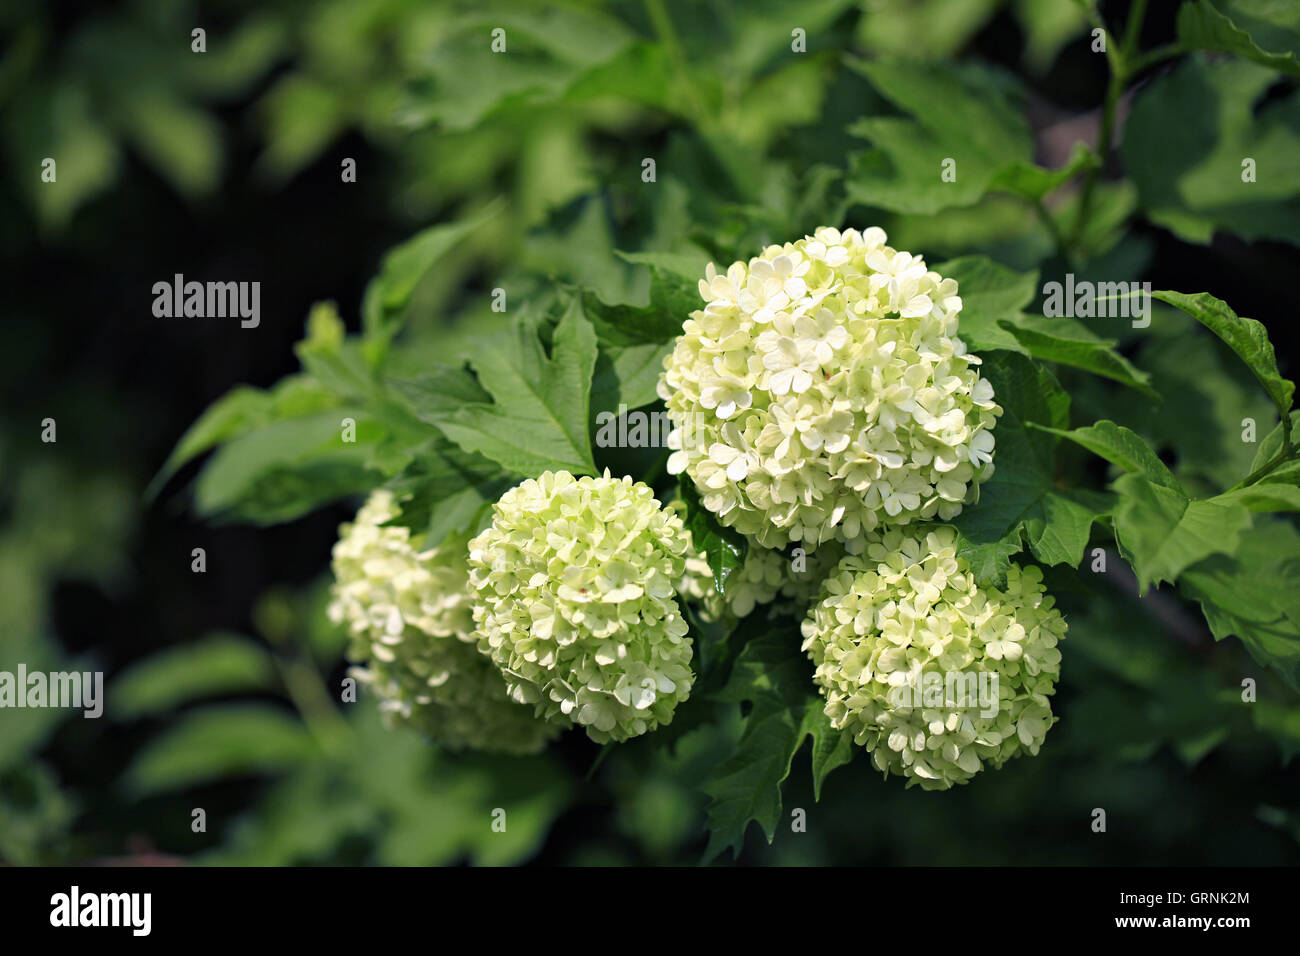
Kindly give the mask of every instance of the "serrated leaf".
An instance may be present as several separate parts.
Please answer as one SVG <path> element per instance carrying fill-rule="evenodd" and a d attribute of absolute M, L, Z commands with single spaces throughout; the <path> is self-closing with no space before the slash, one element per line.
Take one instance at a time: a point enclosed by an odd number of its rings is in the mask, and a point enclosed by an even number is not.
<path fill-rule="evenodd" d="M 265 705 L 222 705 L 185 714 L 140 752 L 126 773 L 126 785 L 135 796 L 143 796 L 195 786 L 233 775 L 281 771 L 304 762 L 317 752 L 315 742 L 300 722 L 282 711 Z"/>
<path fill-rule="evenodd" d="M 750 640 L 738 655 L 729 682 L 718 695 L 723 702 L 752 703 L 736 752 L 717 769 L 703 787 L 711 799 L 707 814 L 710 837 L 704 858 L 709 861 L 730 847 L 738 857 L 750 821 L 758 821 L 771 843 L 782 813 L 781 785 L 789 773 L 793 757 L 808 737 L 813 739 L 814 788 L 818 795 L 826 774 L 851 760 L 853 747 L 849 736 L 833 729 L 824 714 L 824 702 L 813 686 L 811 664 L 799 650 L 801 641 L 796 626 L 792 623 Z"/>
<path fill-rule="evenodd" d="M 471 362 L 480 384 L 495 401 L 460 404 L 457 408 L 445 403 L 428 409 L 425 417 L 465 450 L 482 454 L 514 473 L 532 476 L 547 470 L 564 470 L 576 474 L 595 474 L 589 427 L 590 394 L 597 353 L 597 337 L 582 308 L 581 299 L 575 296 L 555 330 L 550 356 L 543 348 L 538 320 L 521 314 L 509 335 Z"/>
<path fill-rule="evenodd" d="M 994 475 L 981 487 L 979 504 L 966 507 L 952 522 L 960 532 L 959 550 L 972 564 L 981 583 L 993 583 L 1004 573 L 1010 556 L 1020 551 L 1022 536 L 1035 558 L 1047 565 L 1080 563 L 1090 535 L 1092 523 L 1109 512 L 1110 502 L 1106 495 L 1086 489 L 1057 487 L 1055 476 L 1055 437 L 1030 425 L 1037 423 L 1059 428 L 1068 423 L 1068 398 L 1052 375 L 1023 356 L 1002 352 L 988 354 L 982 373 L 994 386 L 995 400 L 1005 409 L 995 428 Z"/>
<path fill-rule="evenodd" d="M 1114 350 L 1115 341 L 1099 337 L 1073 318 L 1048 319 L 1024 314 L 1022 310 L 1035 299 L 1038 289 L 1038 272 L 1017 272 L 982 256 L 968 256 L 935 265 L 935 272 L 958 281 L 958 293 L 962 300 L 958 331 L 960 337 L 972 351 L 1005 349 L 1080 368 L 1134 387 L 1153 397 L 1148 375 L 1134 367 L 1128 360 Z"/>
<path fill-rule="evenodd" d="M 715 588 L 718 594 L 725 594 L 727 582 L 733 572 L 743 566 L 748 549 L 748 541 L 744 535 L 732 528 L 721 525 L 703 505 L 690 478 L 685 476 L 679 483 L 679 493 L 686 506 L 684 524 L 687 531 L 691 533 L 692 543 L 696 551 L 704 553 L 712 573 Z"/>
<path fill-rule="evenodd" d="M 1000 325 L 1001 321 L 1017 314 L 1034 299 L 1037 291 L 1038 276 L 1036 272 L 1023 273 L 1008 268 L 984 256 L 966 256 L 933 265 L 934 271 L 957 282 L 962 304 L 958 325 L 958 336 L 973 351 L 1000 349 L 1025 353 L 1025 349 L 1014 335 Z"/>
<path fill-rule="evenodd" d="M 1232 556 L 1216 555 L 1187 570 L 1179 580 L 1180 591 L 1200 604 L 1216 640 L 1237 636 L 1258 662 L 1277 671 L 1291 688 L 1300 694 L 1300 533 L 1287 521 L 1259 517 Z"/>
<path fill-rule="evenodd" d="M 1268 0 L 1197 0 L 1182 5 L 1178 10 L 1177 31 L 1179 41 L 1185 48 L 1226 52 L 1300 78 L 1300 9 L 1295 4 Z"/>
<path fill-rule="evenodd" d="M 408 528 L 415 534 L 424 534 L 426 547 L 439 545 L 450 533 L 469 533 L 481 512 L 519 479 L 483 456 L 466 452 L 439 433 L 415 451 L 411 463 L 403 473 L 386 485 L 399 496 L 401 513 L 389 523 Z M 416 414 L 421 414 L 423 408 L 416 402 Z"/>
<path fill-rule="evenodd" d="M 1114 522 L 1117 539 L 1126 558 L 1131 564 L 1138 578 L 1140 593 L 1163 582 L 1173 582 L 1188 567 L 1212 555 L 1234 553 L 1242 534 L 1251 524 L 1250 513 L 1241 502 L 1216 499 L 1189 500 L 1182 492 L 1152 482 L 1137 474 L 1125 474 L 1115 481 L 1112 488 L 1120 495 L 1114 510 Z"/>
<path fill-rule="evenodd" d="M 1240 317 L 1223 301 L 1207 293 L 1187 294 L 1170 291 L 1153 291 L 1152 295 L 1190 315 L 1220 338 L 1242 359 L 1264 388 L 1276 406 L 1280 415 L 1286 415 L 1290 412 L 1295 389 L 1295 383 L 1282 377 L 1279 371 L 1273 346 L 1262 323 L 1252 319 Z"/>
<path fill-rule="evenodd" d="M 165 711 L 178 705 L 205 696 L 263 690 L 272 685 L 275 673 L 274 663 L 265 648 L 243 636 L 223 633 L 210 635 L 195 642 L 161 651 L 133 665 L 115 678 L 111 686 L 110 711 L 115 719 L 128 720 Z"/>
<path fill-rule="evenodd" d="M 623 304 L 610 305 L 602 301 L 594 292 L 583 292 L 584 310 L 596 331 L 603 347 L 622 348 L 642 344 L 664 345 L 672 342 L 682 331 L 682 326 L 689 313 L 677 316 L 660 309 Z M 695 308 L 699 305 L 697 292 Z"/>
<path fill-rule="evenodd" d="M 1069 317 L 1049 318 L 1037 315 L 1017 314 L 1000 323 L 1012 333 L 1028 353 L 1037 358 L 1075 367 L 1128 385 L 1155 399 L 1159 397 L 1150 386 L 1150 376 L 1113 349 L 1117 341 L 1098 336 L 1080 321 Z"/>
<path fill-rule="evenodd" d="M 1146 442 L 1132 430 L 1108 420 L 1101 420 L 1090 426 L 1069 430 L 1054 429 L 1038 425 L 1033 426 L 1074 442 L 1130 473 L 1138 474 L 1157 484 L 1183 494 L 1182 486 Z"/>

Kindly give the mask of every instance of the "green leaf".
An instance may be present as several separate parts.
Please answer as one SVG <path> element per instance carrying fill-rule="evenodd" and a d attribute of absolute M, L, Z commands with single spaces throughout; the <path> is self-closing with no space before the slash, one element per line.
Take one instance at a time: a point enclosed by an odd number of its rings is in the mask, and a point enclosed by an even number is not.
<path fill-rule="evenodd" d="M 459 221 L 429 227 L 388 252 L 384 258 L 378 274 L 366 287 L 362 305 L 363 327 L 368 339 L 389 340 L 400 329 L 417 286 L 445 255 L 461 243 L 467 236 L 502 210 L 504 202 L 498 200 L 476 215 Z"/>
<path fill-rule="evenodd" d="M 1255 320 L 1238 316 L 1226 303 L 1207 293 L 1187 294 L 1170 291 L 1154 291 L 1152 296 L 1180 309 L 1208 328 L 1227 344 L 1247 365 L 1273 401 L 1280 415 L 1287 415 L 1290 411 L 1295 388 L 1295 383 L 1282 377 L 1278 369 L 1275 352 L 1264 326 Z"/>
<path fill-rule="evenodd" d="M 977 352 L 994 349 L 1025 352 L 1017 337 L 999 323 L 1017 314 L 1034 299 L 1037 293 L 1038 276 L 1036 272 L 1019 272 L 1008 268 L 984 256 L 966 256 L 933 265 L 934 272 L 958 282 L 958 293 L 962 300 L 962 308 L 959 317 L 958 335 L 968 348 Z"/>
<path fill-rule="evenodd" d="M 1023 119 L 1007 100 L 1004 85 L 986 72 L 943 64 L 926 64 L 885 60 L 849 60 L 850 67 L 865 76 L 884 97 L 912 117 L 875 116 L 862 118 L 850 127 L 850 131 L 871 141 L 874 149 L 855 159 L 846 184 L 850 200 L 901 213 L 930 214 L 951 206 L 971 206 L 992 189 L 1013 190 L 1031 196 L 1054 185 L 1056 176 L 1032 167 L 1032 137 Z M 944 182 L 945 161 L 954 175 Z"/>
<path fill-rule="evenodd" d="M 1048 170 L 1031 163 L 1016 163 L 1001 170 L 994 178 L 989 191 L 1005 191 L 1031 201 L 1038 201 L 1085 169 L 1098 164 L 1096 156 L 1086 144 L 1076 143 L 1066 164 L 1054 170 Z"/>
<path fill-rule="evenodd" d="M 727 582 L 732 573 L 742 567 L 748 550 L 748 539 L 733 528 L 722 526 L 702 504 L 692 481 L 685 475 L 678 484 L 679 494 L 686 505 L 684 523 L 687 531 L 691 532 L 693 547 L 706 555 L 717 593 L 724 594 Z"/>
<path fill-rule="evenodd" d="M 1178 9 L 1177 32 L 1179 41 L 1185 48 L 1226 52 L 1300 78 L 1300 6 L 1276 0 L 1217 0 L 1199 0 L 1184 4 Z"/>
<path fill-rule="evenodd" d="M 1089 10 L 1086 4 L 1072 0 L 1016 0 L 1013 5 L 1015 14 L 1025 35 L 1025 60 L 1033 72 L 1040 74 L 1046 72 L 1061 49 L 1069 40 L 1083 33 L 1088 24 Z"/>
<path fill-rule="evenodd" d="M 1179 493 L 1184 493 L 1182 486 L 1146 442 L 1132 430 L 1108 420 L 1101 420 L 1090 426 L 1067 431 L 1038 425 L 1034 426 L 1074 442 L 1130 473 L 1141 475 L 1150 481 Z"/>
<path fill-rule="evenodd" d="M 1139 90 L 1125 128 L 1122 150 L 1126 168 L 1138 189 L 1140 204 L 1148 218 L 1189 242 L 1208 243 L 1218 228 L 1250 240 L 1275 239 L 1300 245 L 1300 91 L 1259 102 L 1278 77 L 1265 67 L 1237 60 L 1210 62 L 1193 56 Z M 1246 176 L 1248 158 L 1255 175 Z"/>
<path fill-rule="evenodd" d="M 138 797 L 200 785 L 234 775 L 277 772 L 300 764 L 316 754 L 316 745 L 301 723 L 281 710 L 263 705 L 225 705 L 210 707 L 183 715 L 139 754 L 126 773 L 126 784 L 131 793 Z"/>
<path fill-rule="evenodd" d="M 187 103 L 172 90 L 159 86 L 138 93 L 129 100 L 122 117 L 125 129 L 135 149 L 182 194 L 193 197 L 211 192 L 218 183 L 223 153 L 223 128 L 211 115 Z"/>
<path fill-rule="evenodd" d="M 1055 437 L 1031 424 L 1062 428 L 1068 423 L 1069 400 L 1052 375 L 1022 356 L 1005 352 L 991 352 L 986 358 L 982 374 L 994 385 L 995 398 L 1004 410 L 995 429 L 994 476 L 981 486 L 978 505 L 969 505 L 952 522 L 960 532 L 959 550 L 971 563 L 981 583 L 994 583 L 1004 575 L 1010 557 L 1020 551 L 1022 538 L 1036 559 L 1048 565 L 1063 564 L 1077 566 L 1082 560 L 1093 522 L 1109 512 L 1110 502 L 1106 495 L 1086 489 L 1058 487 L 1055 476 Z"/>
<path fill-rule="evenodd" d="M 1289 483 L 1264 481 L 1230 491 L 1218 496 L 1211 500 L 1223 502 L 1235 502 L 1245 505 L 1250 511 L 1258 513 L 1300 511 L 1300 487 Z"/>
<path fill-rule="evenodd" d="M 44 158 L 55 158 L 57 179 L 54 184 L 43 182 L 38 174 L 24 177 L 22 189 L 42 225 L 57 230 L 66 226 L 81 205 L 113 184 L 122 165 L 122 151 L 95 105 L 90 90 L 75 82 L 64 81 L 42 88 L 34 84 L 35 76 L 28 81 L 35 88 L 25 89 L 22 97 L 10 96 L 6 102 L 7 132 L 15 152 L 14 169 L 41 171 Z M 12 42 L 6 52 L 13 52 Z"/>
<path fill-rule="evenodd" d="M 333 302 L 318 302 L 313 305 L 307 320 L 305 337 L 295 345 L 295 352 L 305 372 L 342 400 L 369 402 L 379 394 L 379 382 L 359 343 L 346 337 L 346 329 Z"/>
<path fill-rule="evenodd" d="M 1181 592 L 1200 603 L 1216 640 L 1237 636 L 1256 660 L 1278 672 L 1292 689 L 1300 694 L 1300 532 L 1286 520 L 1257 518 L 1250 533 L 1244 536 L 1234 556 L 1215 555 L 1187 570 L 1178 581 Z"/>
<path fill-rule="evenodd" d="M 109 709 L 115 719 L 126 720 L 164 712 L 178 705 L 206 696 L 262 690 L 272 686 L 275 676 L 274 663 L 264 648 L 245 637 L 234 634 L 219 633 L 206 636 L 198 641 L 159 652 L 130 667 L 113 680 Z"/>
<path fill-rule="evenodd" d="M 690 313 L 677 315 L 664 309 L 623 304 L 610 305 L 604 302 L 594 293 L 584 291 L 582 300 L 585 313 L 593 325 L 603 346 L 618 348 L 644 344 L 660 346 L 669 344 L 682 333 L 683 324 Z M 699 306 L 699 297 L 696 291 L 696 304 L 692 308 Z"/>
<path fill-rule="evenodd" d="M 738 857 L 749 822 L 757 820 L 771 843 L 781 818 L 781 785 L 789 773 L 793 758 L 805 739 L 812 737 L 814 785 L 818 797 L 826 774 L 850 761 L 854 751 L 850 736 L 833 729 L 824 713 L 824 702 L 813 687 L 812 666 L 799 650 L 800 640 L 796 624 L 791 623 L 750 640 L 738 655 L 728 682 L 718 696 L 724 702 L 753 704 L 734 754 L 718 767 L 703 786 L 711 800 L 707 813 L 710 836 L 704 859 L 710 860 L 730 847 Z"/>
<path fill-rule="evenodd" d="M 1279 424 L 1262 439 L 1250 468 L 1252 473 L 1269 462 L 1282 450 L 1285 432 L 1280 421 Z M 1300 409 L 1290 412 L 1290 435 L 1300 435 Z"/>
<path fill-rule="evenodd" d="M 210 516 L 221 515 L 267 524 L 290 520 L 331 501 L 370 490 L 382 481 L 383 475 L 371 469 L 368 463 L 383 430 L 356 410 L 343 409 L 267 424 L 227 442 L 208 462 L 196 485 L 195 502 L 199 513 Z M 343 441 L 343 421 L 351 417 L 356 423 L 356 442 Z"/>
<path fill-rule="evenodd" d="M 1137 368 L 1126 358 L 1114 350 L 1116 340 L 1099 337 L 1077 319 L 1066 317 L 1047 318 L 1043 316 L 1018 314 L 1002 322 L 1033 357 L 1075 367 L 1117 381 L 1134 388 L 1154 399 L 1159 398 L 1150 385 L 1150 376 Z"/>
<path fill-rule="evenodd" d="M 866 50 L 882 55 L 904 55 L 910 58 L 925 61 L 941 60 L 955 57 L 999 10 L 999 0 L 906 0 L 906 2 L 881 2 L 870 7 L 858 21 L 857 39 Z"/>
<path fill-rule="evenodd" d="M 1164 581 L 1173 582 L 1188 567 L 1214 554 L 1233 554 L 1243 532 L 1251 526 L 1250 512 L 1241 502 L 1217 499 L 1190 500 L 1180 491 L 1154 483 L 1137 474 L 1125 474 L 1112 485 L 1119 496 L 1114 512 L 1114 522 L 1117 539 L 1126 558 L 1132 565 L 1138 578 L 1140 593 Z"/>
<path fill-rule="evenodd" d="M 940 274 L 956 280 L 962 304 L 959 322 L 959 336 L 975 352 L 991 349 L 1005 349 L 1080 368 L 1124 383 L 1155 397 L 1147 376 L 1114 350 L 1115 341 L 1098 337 L 1080 322 L 1069 318 L 1048 319 L 1024 314 L 1022 310 L 1035 299 L 1038 289 L 1038 272 L 1017 272 L 982 256 L 968 256 L 937 264 L 932 268 Z"/>
<path fill-rule="evenodd" d="M 597 353 L 597 337 L 584 312 L 581 299 L 575 296 L 555 330 L 551 355 L 547 355 L 540 338 L 539 321 L 522 314 L 507 337 L 472 362 L 481 386 L 495 401 L 428 407 L 424 416 L 466 451 L 482 454 L 514 473 L 532 476 L 547 470 L 565 470 L 575 474 L 595 474 L 589 427 L 590 396 Z"/>
<path fill-rule="evenodd" d="M 1079 382 L 1073 397 L 1088 419 L 1108 418 L 1124 423 L 1143 437 L 1167 461 L 1183 486 L 1204 495 L 1235 484 L 1252 470 L 1251 461 L 1259 445 L 1243 441 L 1243 420 L 1250 418 L 1265 430 L 1274 413 L 1272 404 L 1254 378 L 1230 349 L 1183 312 L 1156 302 L 1151 325 L 1136 341 L 1135 363 L 1151 373 L 1153 389 L 1170 399 L 1161 403 L 1136 402 L 1119 391 L 1102 388 L 1100 382 Z"/>
<path fill-rule="evenodd" d="M 412 533 L 425 535 L 425 546 L 436 546 L 452 533 L 467 533 L 474 527 L 481 512 L 518 480 L 517 476 L 505 472 L 493 462 L 477 454 L 468 453 L 441 435 L 437 435 L 415 452 L 411 463 L 403 473 L 387 485 L 399 496 L 401 514 L 389 523 L 412 529 Z"/>
<path fill-rule="evenodd" d="M 318 412 L 337 404 L 337 399 L 330 391 L 311 379 L 301 376 L 292 376 L 282 380 L 273 390 L 265 391 L 246 386 L 238 386 L 213 403 L 184 434 L 146 491 L 146 498 L 152 499 L 179 469 L 202 453 L 262 425 L 281 419 L 290 419 Z"/>
<path fill-rule="evenodd" d="M 699 291 L 699 283 L 704 278 L 709 259 L 704 253 L 677 253 L 655 252 L 632 253 L 618 252 L 619 257 L 629 262 L 648 266 L 650 271 L 649 300 L 649 311 L 660 316 L 664 328 L 672 333 L 659 341 L 666 341 L 681 334 L 682 326 L 692 312 L 699 310 L 704 304 Z"/>
<path fill-rule="evenodd" d="M 641 344 L 621 347 L 603 347 L 597 361 L 592 389 L 591 404 L 593 412 L 607 411 L 617 413 L 620 405 L 626 405 L 628 409 L 635 409 L 658 400 L 657 384 L 664 367 L 664 361 L 673 348 L 671 344 Z"/>

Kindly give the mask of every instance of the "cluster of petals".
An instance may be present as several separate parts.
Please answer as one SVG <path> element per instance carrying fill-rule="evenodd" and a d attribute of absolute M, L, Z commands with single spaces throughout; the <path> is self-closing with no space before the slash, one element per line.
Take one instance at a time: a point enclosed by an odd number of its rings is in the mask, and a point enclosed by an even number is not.
<path fill-rule="evenodd" d="M 921 257 L 889 248 L 884 231 L 874 227 L 861 231 L 823 228 L 797 242 L 771 246 L 747 263 L 738 261 L 720 274 L 711 263 L 699 287 L 705 306 L 691 314 L 665 363 L 658 387 L 671 421 L 669 472 L 690 476 L 705 506 L 722 521 L 774 549 L 795 541 L 812 549 L 832 539 L 856 548 L 863 532 L 918 520 L 951 518 L 977 496 L 978 484 L 992 475 L 993 428 L 1000 413 L 990 383 L 978 375 L 979 361 L 957 336 L 961 303 L 956 282 L 931 271 Z"/>
<path fill-rule="evenodd" d="M 661 506 L 648 485 L 625 478 L 575 476 L 549 471 L 506 492 L 494 507 L 491 525 L 469 543 L 469 570 L 479 647 L 503 672 L 513 700 L 533 706 L 542 719 L 581 725 L 596 742 L 626 740 L 669 722 L 677 705 L 688 697 L 694 679 L 690 668 L 692 645 L 673 587 L 683 574 L 690 538 L 678 514 Z"/>
<path fill-rule="evenodd" d="M 388 724 L 411 726 L 449 749 L 477 749 L 519 754 L 539 751 L 559 730 L 536 719 L 530 710 L 510 700 L 501 674 L 476 647 L 465 559 L 466 538 L 453 536 L 436 547 L 422 550 L 421 535 L 412 536 L 408 528 L 386 524 L 401 513 L 393 494 L 383 489 L 373 492 L 352 523 L 343 525 L 333 550 L 332 565 L 335 578 L 328 613 L 333 622 L 346 628 L 349 659 L 358 664 L 350 673 L 376 696 Z"/>
<path fill-rule="evenodd" d="M 926 789 L 943 789 L 968 781 L 986 765 L 996 768 L 1021 753 L 1037 754 L 1053 718 L 1050 702 L 1060 670 L 1059 641 L 1065 637 L 1066 623 L 1043 588 L 1041 570 L 1012 564 L 1004 588 L 977 587 L 967 562 L 956 554 L 957 533 L 947 526 L 926 530 L 894 529 L 871 541 L 862 554 L 846 557 L 826 582 L 822 598 L 802 624 L 803 646 L 816 666 L 815 678 L 832 725 L 847 732 L 871 753 L 875 766 L 886 774 L 902 775 Z"/>

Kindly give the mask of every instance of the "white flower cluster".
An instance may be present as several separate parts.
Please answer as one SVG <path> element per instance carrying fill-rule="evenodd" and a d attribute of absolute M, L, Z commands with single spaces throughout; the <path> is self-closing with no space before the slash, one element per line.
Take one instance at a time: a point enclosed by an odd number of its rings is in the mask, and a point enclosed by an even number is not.
<path fill-rule="evenodd" d="M 674 583 L 681 578 L 690 538 L 677 514 L 660 506 L 649 486 L 626 478 L 575 478 L 566 472 L 547 472 L 506 492 L 494 507 L 493 524 L 469 544 L 469 562 L 479 646 L 501 668 L 515 701 L 535 705 L 541 717 L 581 724 L 595 741 L 624 740 L 670 722 L 675 706 L 688 697 L 692 682 L 692 643 L 675 596 Z"/>
<path fill-rule="evenodd" d="M 845 730 L 870 751 L 877 769 L 906 776 L 926 789 L 944 789 L 967 781 L 987 763 L 995 768 L 1024 751 L 1036 755 L 1053 720 L 1050 704 L 1062 658 L 1056 643 L 1065 637 L 1066 623 L 1043 588 L 1039 568 L 1012 566 L 1004 590 L 977 588 L 967 562 L 956 555 L 956 531 L 945 527 L 925 533 L 894 530 L 873 541 L 862 555 L 846 557 L 827 582 L 823 597 L 803 624 L 804 646 L 816 666 L 815 679 L 826 699 L 825 710 L 834 727 Z M 993 689 L 991 700 L 980 700 L 976 688 Z M 931 698 L 928 685 L 939 691 Z"/>
<path fill-rule="evenodd" d="M 699 287 L 706 306 L 692 314 L 667 361 L 658 388 L 674 425 L 668 471 L 691 476 L 707 509 L 769 549 L 800 541 L 810 548 L 834 539 L 859 548 L 858 536 L 881 525 L 955 516 L 992 472 L 993 428 L 999 413 L 990 383 L 976 374 L 979 361 L 956 336 L 961 305 L 956 282 L 929 271 L 922 258 L 887 247 L 885 232 L 875 227 L 862 231 L 824 228 L 798 242 L 770 246 L 758 257 L 731 265 L 724 276 L 710 265 Z"/>
<path fill-rule="evenodd" d="M 530 710 L 510 700 L 501 675 L 475 645 L 463 538 L 454 538 L 433 549 L 420 550 L 420 536 L 412 537 L 408 528 L 383 524 L 401 513 L 391 492 L 379 489 L 370 496 L 353 523 L 344 525 L 333 551 L 334 584 L 328 613 L 333 623 L 347 625 L 349 659 L 369 666 L 354 668 L 351 673 L 375 692 L 388 723 L 411 725 L 450 749 L 470 748 L 513 753 L 538 752 L 559 730 L 536 719 Z"/>

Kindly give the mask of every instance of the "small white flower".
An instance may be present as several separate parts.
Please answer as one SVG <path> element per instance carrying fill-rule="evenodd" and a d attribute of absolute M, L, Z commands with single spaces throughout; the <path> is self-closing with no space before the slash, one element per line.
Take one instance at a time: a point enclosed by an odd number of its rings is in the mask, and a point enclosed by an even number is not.
<path fill-rule="evenodd" d="M 819 364 L 815 354 L 810 350 L 801 347 L 795 339 L 783 336 L 776 339 L 772 348 L 763 355 L 764 366 L 772 373 L 769 379 L 769 388 L 772 394 L 780 396 L 792 392 L 800 394 L 812 386 L 812 373 L 816 371 Z"/>

